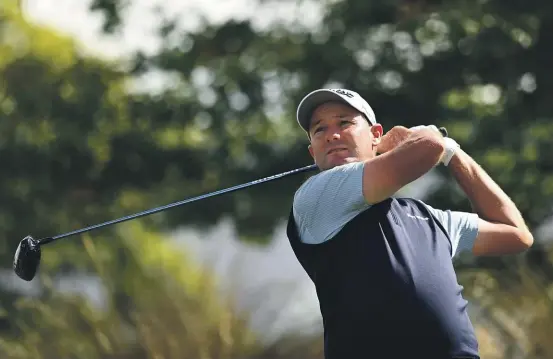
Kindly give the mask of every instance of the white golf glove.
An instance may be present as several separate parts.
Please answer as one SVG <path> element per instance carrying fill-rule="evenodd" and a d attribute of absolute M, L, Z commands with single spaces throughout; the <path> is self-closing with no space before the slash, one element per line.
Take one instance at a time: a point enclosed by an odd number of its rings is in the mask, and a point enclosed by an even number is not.
<path fill-rule="evenodd" d="M 447 166 L 456 152 L 460 147 L 460 146 L 456 141 L 449 137 L 444 137 L 445 146 L 445 150 L 444 154 L 441 159 L 440 162 Z M 428 128 L 436 131 L 441 134 L 438 128 L 434 125 L 430 125 L 426 126 L 424 125 L 415 126 L 410 128 L 412 130 L 419 130 L 424 128 Z"/>

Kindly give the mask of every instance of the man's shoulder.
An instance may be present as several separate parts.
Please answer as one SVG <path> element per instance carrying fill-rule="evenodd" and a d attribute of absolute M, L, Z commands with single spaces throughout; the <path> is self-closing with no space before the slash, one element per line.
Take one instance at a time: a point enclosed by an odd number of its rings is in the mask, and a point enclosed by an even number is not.
<path fill-rule="evenodd" d="M 299 197 L 307 192 L 314 191 L 318 193 L 332 181 L 339 182 L 345 179 L 359 170 L 363 167 L 363 162 L 353 162 L 333 167 L 333 168 L 321 171 L 313 175 L 303 182 L 296 191 L 294 197 L 295 201 Z"/>
<path fill-rule="evenodd" d="M 296 199 L 301 196 L 301 195 L 310 185 L 315 179 L 316 177 L 320 175 L 320 173 L 318 173 L 308 178 L 299 186 L 295 192 L 294 196 L 294 200 L 298 200 Z"/>

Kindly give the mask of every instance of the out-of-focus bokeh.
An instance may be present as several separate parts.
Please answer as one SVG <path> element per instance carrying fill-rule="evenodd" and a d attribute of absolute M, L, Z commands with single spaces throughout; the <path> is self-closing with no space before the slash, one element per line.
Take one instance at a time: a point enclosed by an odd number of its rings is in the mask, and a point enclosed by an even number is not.
<path fill-rule="evenodd" d="M 50 236 L 197 195 L 311 164 L 305 136 L 295 124 L 295 107 L 303 95 L 319 87 L 343 86 L 358 91 L 370 102 L 384 127 L 432 124 L 447 126 L 451 136 L 490 173 L 519 206 L 536 239 L 534 247 L 524 254 L 498 258 L 459 257 L 455 262 L 485 359 L 553 359 L 553 224 L 553 2 L 547 0 L 503 1 L 347 0 L 319 1 L 219 0 L 188 1 L 106 0 L 3 0 L 0 4 L 0 328 L 0 358 L 17 359 L 85 358 L 90 359 L 231 359 L 322 358 L 322 326 L 314 288 L 295 259 L 286 238 L 284 226 L 295 190 L 308 175 L 298 175 L 46 245 L 38 276 L 30 283 L 15 277 L 11 268 L 15 248 L 24 235 Z M 470 205 L 444 169 L 437 168 L 402 191 L 441 209 L 470 210 Z"/>

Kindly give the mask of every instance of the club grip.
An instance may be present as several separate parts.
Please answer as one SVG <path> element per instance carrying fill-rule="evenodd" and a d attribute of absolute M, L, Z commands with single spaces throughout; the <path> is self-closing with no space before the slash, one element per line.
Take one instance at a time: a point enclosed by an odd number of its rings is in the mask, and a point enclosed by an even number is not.
<path fill-rule="evenodd" d="M 448 132 L 446 128 L 444 127 L 440 127 L 439 130 L 444 137 L 448 137 Z"/>

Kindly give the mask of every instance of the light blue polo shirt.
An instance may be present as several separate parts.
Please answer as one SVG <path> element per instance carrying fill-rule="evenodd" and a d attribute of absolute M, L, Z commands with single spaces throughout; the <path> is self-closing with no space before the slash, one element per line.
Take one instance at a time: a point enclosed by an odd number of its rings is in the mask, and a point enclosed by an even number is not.
<path fill-rule="evenodd" d="M 351 220 L 364 210 L 372 206 L 366 202 L 362 192 L 363 168 L 363 162 L 356 162 L 335 167 L 312 176 L 295 192 L 293 204 L 293 212 L 301 240 L 305 243 L 312 244 L 318 244 L 330 240 Z M 478 232 L 478 215 L 466 212 L 436 209 L 428 205 L 424 204 L 446 230 L 451 240 L 452 248 L 452 257 L 464 251 L 471 251 Z"/>

